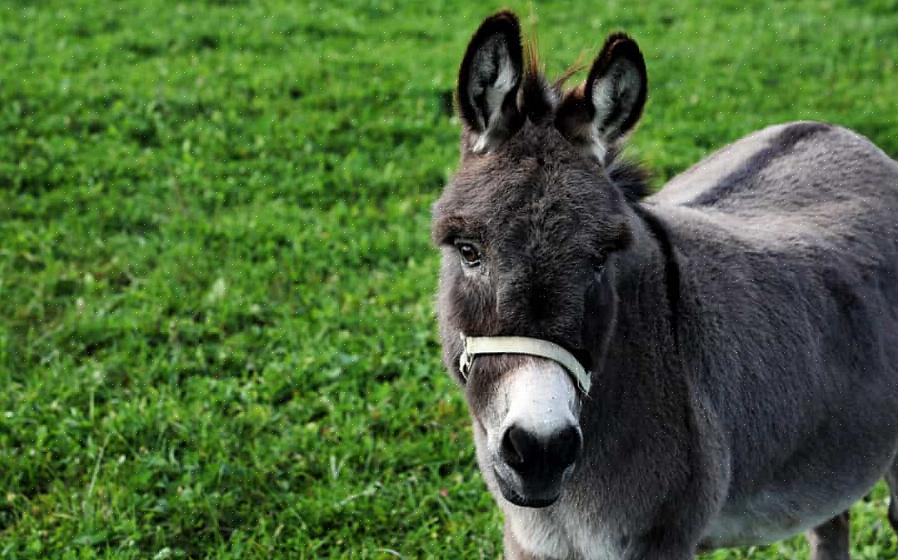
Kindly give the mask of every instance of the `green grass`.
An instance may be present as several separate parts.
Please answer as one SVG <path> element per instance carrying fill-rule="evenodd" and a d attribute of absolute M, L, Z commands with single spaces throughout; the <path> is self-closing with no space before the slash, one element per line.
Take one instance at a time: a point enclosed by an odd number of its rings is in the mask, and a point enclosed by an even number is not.
<path fill-rule="evenodd" d="M 408 3 L 366 1 L 70 2 L 0 0 L 0 558 L 114 558 L 429 557 L 499 557 L 502 521 L 477 472 L 464 401 L 441 368 L 432 307 L 438 256 L 429 243 L 429 208 L 456 163 L 458 123 L 445 110 L 465 43 L 479 20 L 501 5 L 435 1 L 414 9 Z M 550 72 L 593 53 L 611 30 L 626 29 L 641 42 L 650 69 L 651 99 L 630 151 L 656 171 L 658 184 L 718 146 L 769 123 L 809 117 L 857 128 L 893 156 L 898 155 L 898 1 L 825 1 L 766 4 L 614 1 L 581 8 L 510 1 L 536 27 Z M 881 486 L 853 511 L 855 559 L 898 559 L 885 516 L 887 497 Z M 774 547 L 717 552 L 710 559 L 807 558 L 806 544 L 796 539 Z"/>

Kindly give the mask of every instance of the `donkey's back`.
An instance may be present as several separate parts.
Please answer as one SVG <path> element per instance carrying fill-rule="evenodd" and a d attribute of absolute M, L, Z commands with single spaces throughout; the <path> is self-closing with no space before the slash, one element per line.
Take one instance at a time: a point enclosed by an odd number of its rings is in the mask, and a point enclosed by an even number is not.
<path fill-rule="evenodd" d="M 831 218 L 854 218 L 847 226 L 871 229 L 872 235 L 898 241 L 894 236 L 884 236 L 882 227 L 894 224 L 889 213 L 898 202 L 898 165 L 867 139 L 848 129 L 823 123 L 804 121 L 767 127 L 725 147 L 674 178 L 648 202 L 679 205 L 715 214 L 725 214 L 742 221 L 749 230 L 759 221 L 769 221 L 771 217 L 788 216 L 796 228 L 807 226 L 822 226 L 837 234 L 839 225 L 826 221 Z M 731 227 L 741 227 L 734 220 Z"/>
<path fill-rule="evenodd" d="M 829 523 L 845 522 L 838 514 L 867 492 L 884 471 L 898 477 L 898 466 L 892 465 L 898 446 L 898 165 L 866 139 L 846 129 L 819 123 L 801 122 L 766 128 L 719 151 L 677 177 L 647 202 L 665 221 L 679 253 L 682 291 L 691 294 L 682 339 L 693 363 L 701 364 L 696 383 L 708 400 L 727 441 L 730 476 L 726 504 L 706 532 L 706 545 L 713 546 L 771 541 L 834 519 Z"/>

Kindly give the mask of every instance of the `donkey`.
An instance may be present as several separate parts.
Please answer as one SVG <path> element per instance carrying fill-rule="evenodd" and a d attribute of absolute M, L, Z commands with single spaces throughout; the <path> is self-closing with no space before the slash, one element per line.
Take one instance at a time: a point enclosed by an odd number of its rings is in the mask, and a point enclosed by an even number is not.
<path fill-rule="evenodd" d="M 891 488 L 890 523 L 898 527 L 898 165 L 865 138 L 843 128 L 809 121 L 772 126 L 731 144 L 670 181 L 658 194 L 646 197 L 643 172 L 620 159 L 621 142 L 640 117 L 647 94 L 646 64 L 636 43 L 623 33 L 609 36 L 583 83 L 569 91 L 542 76 L 533 48 L 524 49 L 518 18 L 505 11 L 484 20 L 467 47 L 458 77 L 457 106 L 462 127 L 460 167 L 434 206 L 432 235 L 442 257 L 437 308 L 445 365 L 463 389 L 471 413 L 478 465 L 505 518 L 504 546 L 508 558 L 687 559 L 714 548 L 769 543 L 806 530 L 815 560 L 849 558 L 848 509 L 884 475 Z"/>

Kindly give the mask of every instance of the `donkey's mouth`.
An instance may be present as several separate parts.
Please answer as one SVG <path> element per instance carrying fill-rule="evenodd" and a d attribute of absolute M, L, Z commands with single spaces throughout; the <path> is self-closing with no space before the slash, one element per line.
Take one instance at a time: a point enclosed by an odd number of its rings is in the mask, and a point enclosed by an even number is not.
<path fill-rule="evenodd" d="M 493 473 L 502 496 L 509 502 L 519 507 L 538 508 L 548 507 L 559 499 L 562 480 L 558 479 L 550 481 L 546 484 L 524 484 L 512 482 L 501 473 L 499 469 L 494 467 Z M 513 474 L 510 478 L 519 478 Z"/>

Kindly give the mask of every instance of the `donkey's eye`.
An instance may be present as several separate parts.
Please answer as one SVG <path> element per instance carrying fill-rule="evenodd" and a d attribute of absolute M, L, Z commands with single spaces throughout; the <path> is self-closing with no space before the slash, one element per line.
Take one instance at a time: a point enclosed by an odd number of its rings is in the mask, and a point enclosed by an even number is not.
<path fill-rule="evenodd" d="M 462 241 L 457 241 L 455 245 L 463 262 L 468 266 L 475 267 L 480 265 L 481 259 L 481 254 L 478 248 L 473 243 Z"/>

